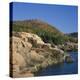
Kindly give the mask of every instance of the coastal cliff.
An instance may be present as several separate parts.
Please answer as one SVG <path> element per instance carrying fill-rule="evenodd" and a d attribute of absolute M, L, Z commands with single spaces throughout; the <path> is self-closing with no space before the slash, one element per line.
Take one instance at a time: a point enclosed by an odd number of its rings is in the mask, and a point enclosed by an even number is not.
<path fill-rule="evenodd" d="M 65 58 L 64 51 L 56 47 L 57 46 L 52 47 L 50 43 L 44 43 L 42 39 L 38 36 L 35 34 L 23 32 L 13 32 L 13 35 L 11 39 L 12 39 L 12 46 L 11 44 L 12 49 L 11 51 L 12 55 L 13 59 L 12 57 L 11 63 L 12 69 L 11 68 L 12 72 L 12 76 L 15 77 L 22 77 L 29 76 L 27 77 L 32 76 L 34 76 L 34 72 L 37 72 L 40 68 L 44 68 L 48 66 L 48 65 L 52 65 L 64 62 L 64 56 Z"/>

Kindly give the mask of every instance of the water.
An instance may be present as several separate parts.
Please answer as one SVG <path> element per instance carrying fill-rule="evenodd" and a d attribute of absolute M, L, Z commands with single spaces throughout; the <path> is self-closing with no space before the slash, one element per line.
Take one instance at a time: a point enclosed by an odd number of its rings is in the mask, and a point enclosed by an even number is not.
<path fill-rule="evenodd" d="M 76 52 L 69 52 L 69 53 L 72 57 L 74 60 L 74 62 L 72 63 L 68 63 L 64 62 L 63 64 L 53 65 L 55 66 L 49 66 L 46 68 L 39 71 L 36 75 L 37 76 L 45 76 L 54 75 L 58 75 L 71 74 L 77 74 L 78 72 L 78 53 Z"/>

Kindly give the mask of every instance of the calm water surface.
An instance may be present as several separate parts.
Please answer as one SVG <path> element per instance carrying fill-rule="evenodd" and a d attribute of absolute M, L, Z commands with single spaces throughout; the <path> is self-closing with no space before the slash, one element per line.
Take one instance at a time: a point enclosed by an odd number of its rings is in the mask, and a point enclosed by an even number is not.
<path fill-rule="evenodd" d="M 72 63 L 65 63 L 64 61 L 64 64 L 60 64 L 52 66 L 48 66 L 48 67 L 39 71 L 36 75 L 37 76 L 46 76 L 53 75 L 57 75 L 70 74 L 77 74 L 78 72 L 78 53 L 76 52 L 69 52 L 69 53 L 72 57 L 74 60 L 74 62 Z"/>

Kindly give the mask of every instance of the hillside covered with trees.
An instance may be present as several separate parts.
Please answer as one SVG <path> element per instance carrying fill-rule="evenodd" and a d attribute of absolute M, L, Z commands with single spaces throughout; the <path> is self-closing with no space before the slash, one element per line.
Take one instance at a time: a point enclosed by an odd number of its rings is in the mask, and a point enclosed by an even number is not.
<path fill-rule="evenodd" d="M 45 22 L 38 20 L 26 20 L 22 21 L 14 21 L 12 24 L 12 30 L 16 32 L 27 32 L 36 34 L 42 38 L 44 42 L 58 45 L 59 44 L 63 44 L 67 41 L 68 42 L 73 42 L 77 43 L 77 41 L 78 43 L 77 38 L 71 37 L 73 36 L 66 35 L 57 29 L 53 26 Z"/>

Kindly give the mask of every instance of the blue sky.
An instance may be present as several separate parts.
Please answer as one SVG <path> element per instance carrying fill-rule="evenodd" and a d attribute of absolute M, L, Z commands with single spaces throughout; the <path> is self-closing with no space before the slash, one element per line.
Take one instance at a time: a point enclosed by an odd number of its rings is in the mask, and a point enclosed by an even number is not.
<path fill-rule="evenodd" d="M 47 22 L 52 25 L 54 26 L 59 30 L 65 33 L 77 32 L 78 30 L 78 20 L 77 22 L 78 18 L 78 14 L 77 16 L 78 12 L 78 10 L 77 6 L 72 6 L 58 5 L 51 5 L 47 4 L 49 5 L 43 4 L 38 4 L 24 3 L 15 2 L 14 4 L 13 2 L 13 18 L 14 22 L 16 20 L 24 20 L 33 19 L 37 19 L 41 20 L 45 22 Z"/>

